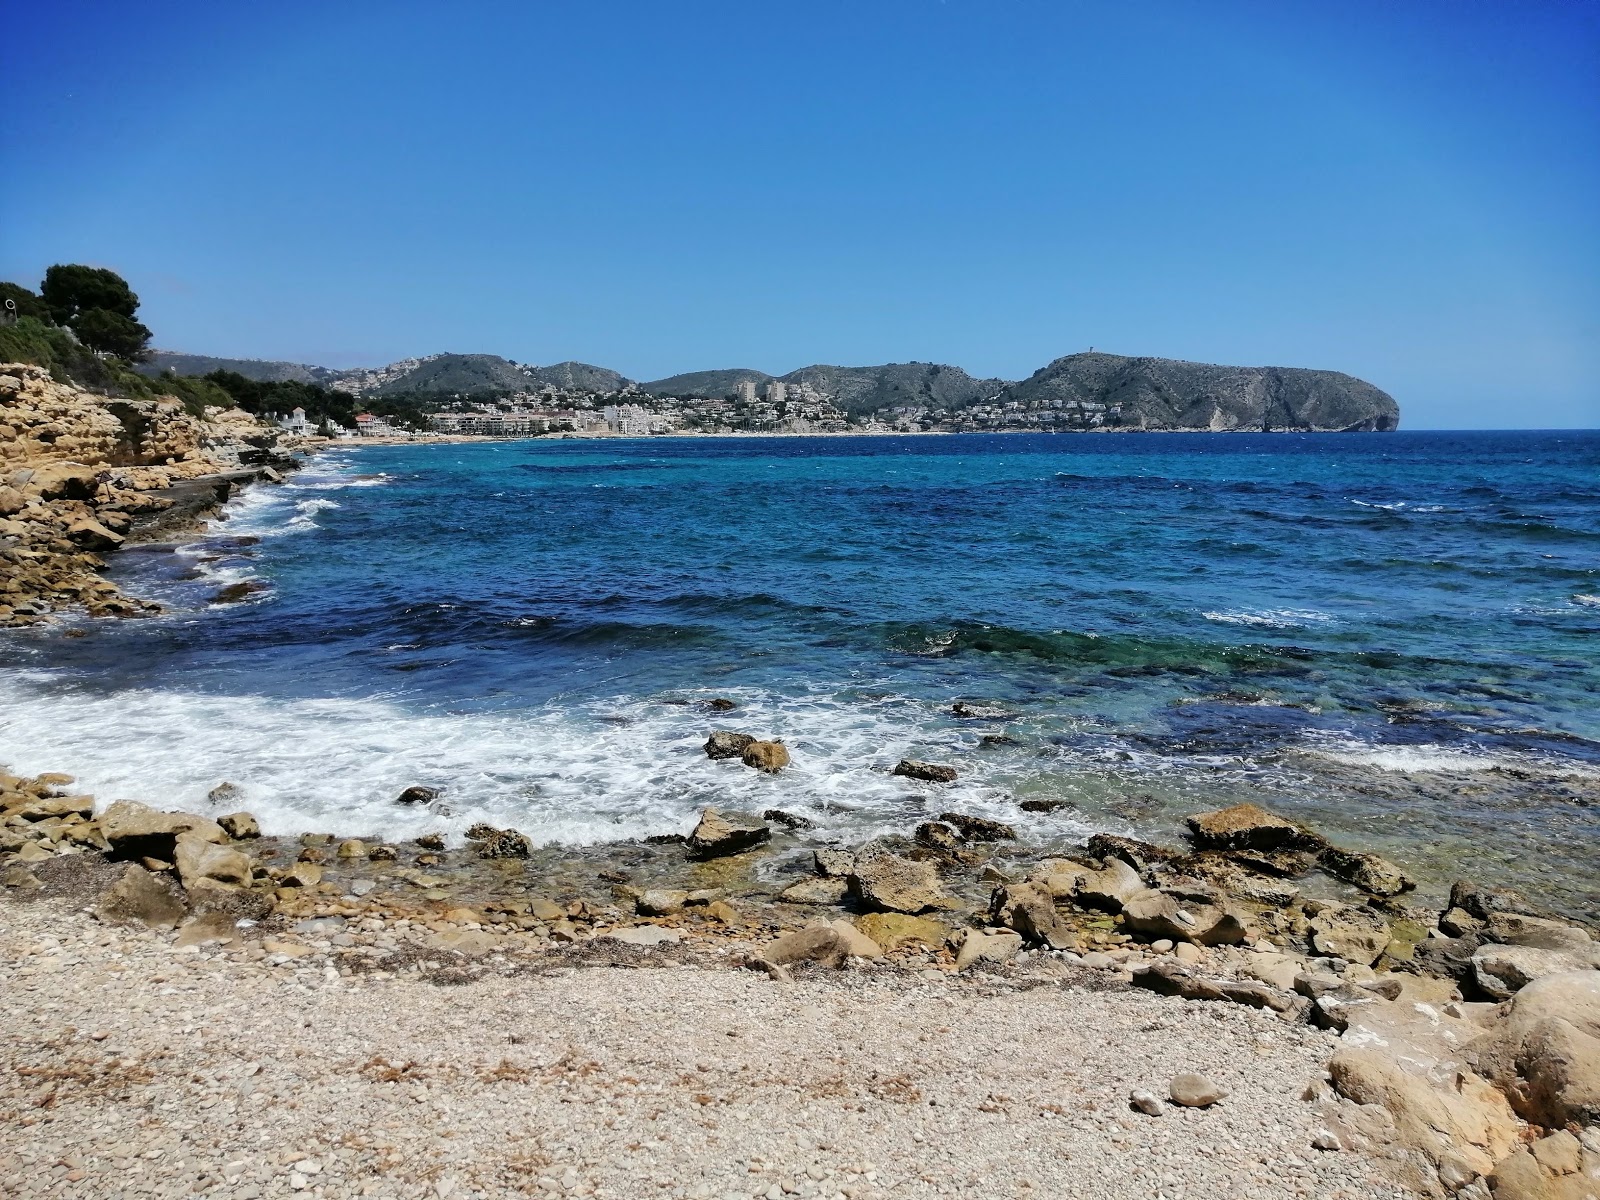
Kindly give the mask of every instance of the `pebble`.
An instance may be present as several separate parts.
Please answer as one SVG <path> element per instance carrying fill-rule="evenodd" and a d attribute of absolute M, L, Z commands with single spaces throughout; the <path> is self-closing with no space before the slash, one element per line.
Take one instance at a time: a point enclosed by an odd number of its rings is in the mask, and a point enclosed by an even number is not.
<path fill-rule="evenodd" d="M 1165 1112 L 1165 1107 L 1160 1099 L 1153 1093 L 1147 1090 L 1136 1089 L 1130 1093 L 1130 1108 L 1150 1116 L 1162 1116 Z"/>

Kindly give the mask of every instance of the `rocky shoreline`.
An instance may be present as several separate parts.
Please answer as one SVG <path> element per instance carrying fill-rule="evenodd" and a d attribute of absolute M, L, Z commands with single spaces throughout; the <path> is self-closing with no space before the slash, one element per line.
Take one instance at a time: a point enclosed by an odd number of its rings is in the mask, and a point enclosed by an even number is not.
<path fill-rule="evenodd" d="M 1444 912 L 1408 906 L 1409 881 L 1384 860 L 1331 846 L 1313 832 L 1249 804 L 1192 817 L 1188 847 L 1161 847 L 1101 834 L 1070 859 L 1041 856 L 996 822 L 956 813 L 863 846 L 808 845 L 803 822 L 774 809 L 761 816 L 707 810 L 689 833 L 583 850 L 536 846 L 517 831 L 475 826 L 462 846 L 432 834 L 399 845 L 329 833 L 263 838 L 248 813 L 228 812 L 229 786 L 212 793 L 215 815 L 167 813 L 124 799 L 105 807 L 71 792 L 68 776 L 0 777 L 0 883 L 17 905 L 67 898 L 89 921 L 157 930 L 171 945 L 246 963 L 279 977 L 383 985 L 474 983 L 567 967 L 751 967 L 781 988 L 860 973 L 914 984 L 1155 994 L 1180 1007 L 1240 1006 L 1287 1027 L 1324 1030 L 1333 1053 L 1301 1095 L 1318 1124 L 1306 1153 L 1373 1155 L 1408 1190 L 1479 1200 L 1592 1195 L 1600 1173 L 1600 947 L 1582 927 L 1538 913 L 1514 891 L 1458 882 Z M 1177 1070 L 1117 1099 L 1143 1121 L 1223 1100 L 1224 1085 Z M 1305 898 L 1296 880 L 1330 870 L 1345 881 L 1341 900 Z M 770 766 L 773 744 L 750 740 L 738 753 Z M 396 802 L 439 806 L 441 797 L 417 787 Z M 937 776 L 938 764 L 902 763 L 903 771 Z M 707 752 L 725 753 L 737 738 L 712 736 Z"/>

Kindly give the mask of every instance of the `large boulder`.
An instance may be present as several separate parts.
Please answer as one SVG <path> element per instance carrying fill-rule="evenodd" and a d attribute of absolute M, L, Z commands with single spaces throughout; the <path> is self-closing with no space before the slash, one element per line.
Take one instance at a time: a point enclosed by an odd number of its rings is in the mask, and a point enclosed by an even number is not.
<path fill-rule="evenodd" d="M 938 947 L 945 939 L 949 930 L 933 919 L 894 912 L 870 912 L 858 918 L 856 925 L 861 932 L 886 949 L 892 949 L 904 944 L 919 944 L 929 947 Z"/>
<path fill-rule="evenodd" d="M 1379 914 L 1363 906 L 1331 904 L 1325 907 L 1312 918 L 1309 924 L 1310 942 L 1317 953 L 1340 958 L 1369 967 L 1380 958 L 1392 939 L 1389 923 Z"/>
<path fill-rule="evenodd" d="M 1331 846 L 1322 852 L 1318 861 L 1325 872 L 1373 895 L 1385 898 L 1392 897 L 1415 888 L 1416 884 L 1391 862 L 1375 854 L 1349 851 Z"/>
<path fill-rule="evenodd" d="M 1566 1130 L 1559 1130 L 1509 1155 L 1495 1165 L 1487 1180 L 1495 1200 L 1591 1200 L 1600 1194 L 1600 1139 L 1591 1132 L 1583 1140 Z"/>
<path fill-rule="evenodd" d="M 101 833 L 110 845 L 115 858 L 136 860 L 149 857 L 168 862 L 174 861 L 177 838 L 183 834 L 194 834 L 199 840 L 221 844 L 228 840 L 227 834 L 215 821 L 189 813 L 160 811 L 135 801 L 117 800 L 99 817 Z"/>
<path fill-rule="evenodd" d="M 686 842 L 687 850 L 696 857 L 709 858 L 738 854 L 770 840 L 770 827 L 762 820 L 750 814 L 730 812 L 726 814 L 713 806 L 704 810 L 698 823 Z"/>
<path fill-rule="evenodd" d="M 1096 871 L 1084 871 L 1074 888 L 1077 900 L 1084 906 L 1119 912 L 1130 899 L 1146 889 L 1146 884 L 1137 871 L 1122 858 L 1106 858 L 1103 869 Z"/>
<path fill-rule="evenodd" d="M 1481 885 L 1471 881 L 1460 880 L 1453 883 L 1448 908 L 1462 910 L 1477 919 L 1485 921 L 1494 912 L 1537 915 L 1537 909 L 1524 896 L 1512 889 Z"/>
<path fill-rule="evenodd" d="M 1202 849 L 1225 850 L 1268 850 L 1315 847 L 1319 849 L 1325 844 L 1319 836 L 1276 814 L 1251 803 L 1242 803 L 1222 809 L 1190 816 L 1186 822 L 1196 846 Z"/>
<path fill-rule="evenodd" d="M 1014 931 L 1029 943 L 1046 945 L 1056 949 L 1076 949 L 1080 944 L 1080 939 L 1055 909 L 1051 892 L 1044 885 L 1032 883 L 1003 885 L 994 891 L 991 901 L 991 917 L 996 924 Z"/>
<path fill-rule="evenodd" d="M 790 763 L 790 756 L 782 741 L 752 741 L 745 746 L 741 754 L 741 760 L 745 765 L 769 774 L 775 774 Z"/>
<path fill-rule="evenodd" d="M 1550 949 L 1533 946 L 1487 944 L 1479 948 L 1472 956 L 1472 977 L 1478 988 L 1495 1000 L 1507 1000 L 1537 979 L 1600 966 L 1600 954 Z"/>
<path fill-rule="evenodd" d="M 100 522 L 88 517 L 84 517 L 70 524 L 66 531 L 66 538 L 79 547 L 92 551 L 103 552 L 113 551 L 121 546 L 125 540 L 123 536 L 107 528 Z"/>
<path fill-rule="evenodd" d="M 231 839 L 238 840 L 257 838 L 261 835 L 259 824 L 252 814 L 242 811 L 218 816 L 217 822 Z"/>
<path fill-rule="evenodd" d="M 1024 939 L 1017 932 L 1005 931 L 991 934 L 975 930 L 967 932 L 957 954 L 956 969 L 962 971 L 981 966 L 1000 966 L 1014 958 L 1022 947 Z"/>
<path fill-rule="evenodd" d="M 96 910 L 102 919 L 114 922 L 131 923 L 136 922 L 166 930 L 175 927 L 188 912 L 183 900 L 171 885 L 139 865 L 130 863 L 123 866 L 117 880 L 100 894 Z"/>
<path fill-rule="evenodd" d="M 179 877 L 185 888 L 191 892 L 207 887 L 229 890 L 250 885 L 253 866 L 249 857 L 239 851 L 209 840 L 199 831 L 188 831 L 177 837 L 175 845 L 175 861 Z"/>
<path fill-rule="evenodd" d="M 913 915 L 948 904 L 935 867 L 931 863 L 906 859 L 887 851 L 869 848 L 858 855 L 849 878 L 851 892 L 868 907 Z"/>
<path fill-rule="evenodd" d="M 1125 928 L 1152 938 L 1188 941 L 1203 945 L 1236 944 L 1245 940 L 1246 919 L 1214 890 L 1203 886 L 1168 886 L 1148 888 L 1132 895 L 1122 906 Z"/>

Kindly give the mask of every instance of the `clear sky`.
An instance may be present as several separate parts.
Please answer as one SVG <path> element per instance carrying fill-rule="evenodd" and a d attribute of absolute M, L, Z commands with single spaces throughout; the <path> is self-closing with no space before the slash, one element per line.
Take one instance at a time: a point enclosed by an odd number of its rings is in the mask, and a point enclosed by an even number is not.
<path fill-rule="evenodd" d="M 536 364 L 576 358 L 647 379 L 696 368 L 933 360 L 1013 379 L 1076 349 L 1347 370 L 1395 394 L 1408 427 L 1600 426 L 1600 5 L 1586 1 L 1068 3 L 1062 0 L 553 3 L 95 3 L 0 0 L 0 28 L 14 53 L 0 116 L 0 277 L 33 285 L 56 260 L 105 264 L 128 276 L 163 349 L 359 366 L 437 351 L 485 351 Z"/>

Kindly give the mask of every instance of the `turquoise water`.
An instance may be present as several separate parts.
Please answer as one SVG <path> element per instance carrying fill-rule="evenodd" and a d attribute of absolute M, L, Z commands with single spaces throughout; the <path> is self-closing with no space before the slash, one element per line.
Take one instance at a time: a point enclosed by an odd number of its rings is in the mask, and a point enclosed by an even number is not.
<path fill-rule="evenodd" d="M 825 834 L 860 838 L 953 806 L 1005 817 L 1045 841 L 1103 828 L 1174 838 L 1186 811 L 1248 798 L 1310 821 L 1342 841 L 1385 850 L 1434 882 L 1464 870 L 1515 881 L 1571 912 L 1600 909 L 1600 434 L 1569 432 L 1358 435 L 1036 435 L 521 442 L 333 451 L 283 487 L 249 491 L 209 539 L 176 552 L 152 548 L 119 555 L 113 576 L 174 608 L 156 621 L 85 624 L 88 636 L 24 633 L 1 647 L 0 754 L 27 768 L 74 770 L 95 792 L 195 804 L 222 778 L 239 784 L 271 830 L 339 827 L 403 836 L 431 819 L 392 807 L 392 795 L 413 782 L 445 787 L 455 826 L 486 818 L 550 840 L 594 841 L 681 829 L 702 803 L 786 808 L 815 818 Z M 785 738 L 796 765 L 774 780 L 698 752 L 713 726 Z M 962 778 L 936 793 L 886 774 L 903 754 L 951 762 Z M 265 585 L 244 604 L 207 605 L 219 586 L 244 579 Z M 1069 801 L 1049 815 L 1018 811 L 1030 797 Z M 992 713 L 976 719 L 951 715 L 958 698 Z M 703 708 L 713 695 L 739 703 L 724 717 Z"/>

